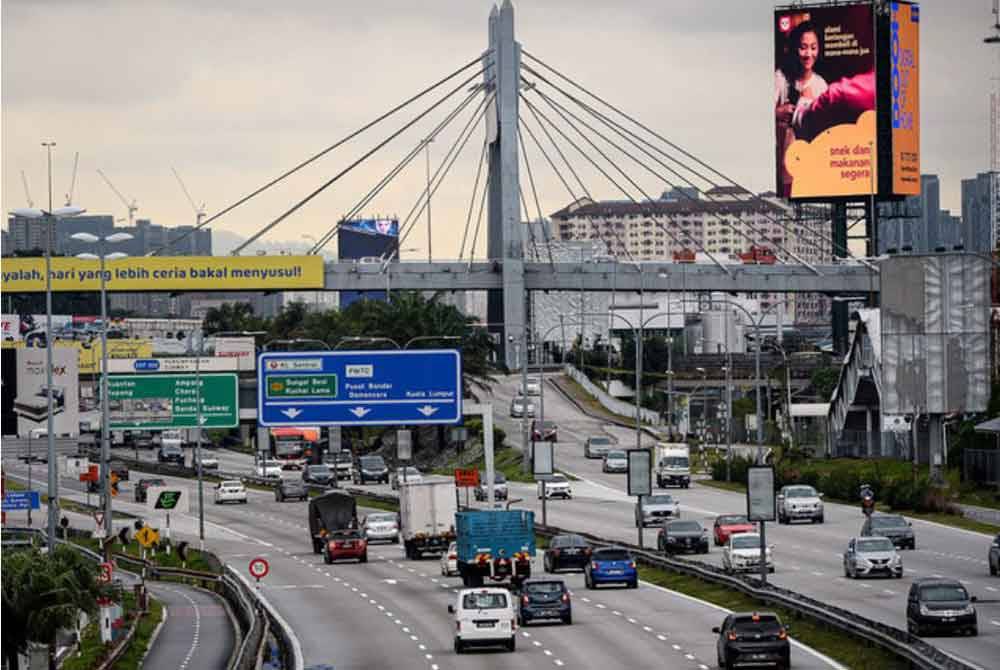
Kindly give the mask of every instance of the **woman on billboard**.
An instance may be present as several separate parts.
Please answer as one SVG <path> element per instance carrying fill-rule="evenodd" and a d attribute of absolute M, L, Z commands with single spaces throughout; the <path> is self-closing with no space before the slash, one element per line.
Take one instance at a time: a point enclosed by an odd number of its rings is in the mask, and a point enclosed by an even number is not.
<path fill-rule="evenodd" d="M 826 80 L 814 70 L 822 53 L 821 34 L 812 21 L 806 20 L 797 25 L 789 34 L 784 62 L 775 72 L 775 107 L 779 174 L 780 196 L 789 197 L 791 190 L 792 177 L 784 167 L 784 157 L 787 147 L 796 139 L 794 123 L 811 104 L 829 88 Z M 783 20 L 792 20 L 786 16 Z"/>

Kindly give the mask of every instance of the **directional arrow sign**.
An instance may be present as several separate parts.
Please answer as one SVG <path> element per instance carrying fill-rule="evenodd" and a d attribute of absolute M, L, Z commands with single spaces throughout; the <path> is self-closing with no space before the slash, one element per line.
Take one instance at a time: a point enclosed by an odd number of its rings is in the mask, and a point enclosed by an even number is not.
<path fill-rule="evenodd" d="M 390 425 L 457 424 L 462 420 L 461 391 L 461 356 L 457 350 L 269 352 L 259 356 L 258 377 L 258 418 L 261 425 L 268 427 L 307 425 Z"/>

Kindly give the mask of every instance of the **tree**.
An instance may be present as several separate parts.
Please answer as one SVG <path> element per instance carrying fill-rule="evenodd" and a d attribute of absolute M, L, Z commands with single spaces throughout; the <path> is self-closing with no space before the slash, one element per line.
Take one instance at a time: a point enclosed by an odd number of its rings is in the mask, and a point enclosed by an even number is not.
<path fill-rule="evenodd" d="M 839 381 L 840 372 L 838 368 L 827 366 L 815 370 L 811 376 L 811 383 L 820 399 L 825 402 L 830 400 L 835 389 Z"/>
<path fill-rule="evenodd" d="M 91 614 L 96 611 L 96 599 L 100 592 L 95 576 L 95 566 L 68 546 L 59 546 L 47 556 L 36 550 L 24 551 L 4 551 L 2 559 L 2 652 L 10 670 L 19 670 L 18 654 L 27 652 L 29 641 L 49 645 L 50 668 L 54 668 L 55 639 L 59 630 L 75 627 L 80 610 Z"/>
<path fill-rule="evenodd" d="M 232 331 L 247 331 L 266 330 L 267 320 L 257 316 L 249 303 L 237 302 L 239 303 L 227 303 L 218 308 L 210 308 L 206 314 L 203 327 L 206 334 L 210 335 L 217 332 Z"/>

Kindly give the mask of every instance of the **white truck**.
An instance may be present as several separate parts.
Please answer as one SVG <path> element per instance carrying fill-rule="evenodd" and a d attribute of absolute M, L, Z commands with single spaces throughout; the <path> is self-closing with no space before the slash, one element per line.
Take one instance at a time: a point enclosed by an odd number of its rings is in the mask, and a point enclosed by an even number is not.
<path fill-rule="evenodd" d="M 685 443 L 672 443 L 658 442 L 655 448 L 655 461 L 656 483 L 659 488 L 665 488 L 670 485 L 675 485 L 685 488 L 689 488 L 691 479 L 690 460 L 690 447 Z"/>
<path fill-rule="evenodd" d="M 400 484 L 400 512 L 401 530 L 406 558 L 416 559 L 425 553 L 441 553 L 447 550 L 451 542 L 455 540 L 456 489 L 454 480 L 450 478 L 435 478 L 416 483 Z"/>

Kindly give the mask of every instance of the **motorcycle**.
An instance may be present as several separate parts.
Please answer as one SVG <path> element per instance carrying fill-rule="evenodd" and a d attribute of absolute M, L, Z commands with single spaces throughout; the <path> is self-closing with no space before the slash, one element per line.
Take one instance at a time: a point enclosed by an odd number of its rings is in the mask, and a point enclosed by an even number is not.
<path fill-rule="evenodd" d="M 866 484 L 861 487 L 860 495 L 861 497 L 862 512 L 867 517 L 873 513 L 875 506 L 875 496 L 872 488 Z"/>

